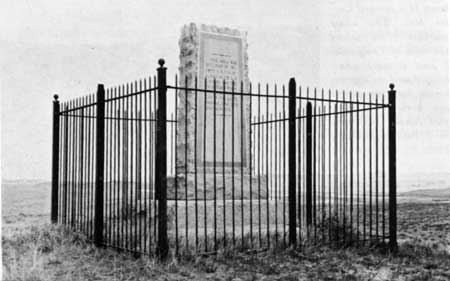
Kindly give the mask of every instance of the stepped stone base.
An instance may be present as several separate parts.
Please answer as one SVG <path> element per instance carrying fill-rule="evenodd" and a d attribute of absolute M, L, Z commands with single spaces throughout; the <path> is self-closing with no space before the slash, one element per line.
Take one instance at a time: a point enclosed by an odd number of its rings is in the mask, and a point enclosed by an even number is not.
<path fill-rule="evenodd" d="M 234 175 L 234 197 L 233 194 L 233 178 L 231 174 L 216 174 L 215 181 L 214 180 L 214 174 L 206 174 L 206 184 L 205 181 L 205 175 L 202 173 L 197 174 L 197 187 L 195 187 L 195 175 L 189 173 L 187 176 L 187 200 L 194 200 L 196 197 L 195 191 L 197 188 L 197 198 L 200 200 L 214 200 L 214 193 L 216 199 L 223 199 L 225 191 L 225 199 L 264 199 L 268 198 L 266 190 L 267 178 L 266 176 L 251 176 L 251 181 L 249 175 L 244 175 L 243 178 L 239 175 Z M 168 177 L 167 182 L 167 200 L 181 199 L 186 200 L 186 176 L 183 174 L 177 176 L 177 190 L 175 190 L 175 177 Z M 259 185 L 260 187 L 258 192 Z"/>

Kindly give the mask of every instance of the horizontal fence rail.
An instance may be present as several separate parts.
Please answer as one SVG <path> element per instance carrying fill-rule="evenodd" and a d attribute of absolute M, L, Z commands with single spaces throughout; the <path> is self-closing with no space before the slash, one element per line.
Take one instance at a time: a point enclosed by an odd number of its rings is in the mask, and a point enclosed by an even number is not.
<path fill-rule="evenodd" d="M 298 86 L 293 78 L 287 87 L 192 77 L 175 78 L 174 83 L 167 85 L 165 62 L 161 59 L 157 76 L 106 89 L 100 84 L 96 94 L 60 104 L 56 95 L 53 109 L 52 222 L 63 224 L 83 233 L 97 244 L 140 254 L 156 254 L 163 259 L 170 255 L 215 253 L 223 249 L 256 250 L 309 244 L 354 245 L 389 243 L 391 249 L 396 250 L 396 226 L 395 91 L 391 83 L 388 95 L 353 92 L 342 92 Z"/>

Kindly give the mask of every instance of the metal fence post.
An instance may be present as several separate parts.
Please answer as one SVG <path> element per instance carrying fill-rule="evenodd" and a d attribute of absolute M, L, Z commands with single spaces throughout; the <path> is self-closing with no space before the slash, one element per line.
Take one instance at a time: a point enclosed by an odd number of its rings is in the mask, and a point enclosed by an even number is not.
<path fill-rule="evenodd" d="M 289 155 L 288 166 L 288 178 L 289 186 L 288 197 L 289 203 L 289 243 L 292 247 L 296 245 L 296 174 L 296 151 L 295 147 L 296 133 L 295 127 L 296 103 L 296 83 L 294 78 L 291 78 L 289 82 L 289 130 L 288 134 L 289 142 L 288 151 Z"/>
<path fill-rule="evenodd" d="M 309 231 L 312 224 L 312 166 L 313 168 L 312 161 L 312 106 L 311 102 L 308 102 L 306 108 L 306 215 L 307 231 L 309 236 Z"/>
<path fill-rule="evenodd" d="M 97 108 L 96 119 L 96 128 L 95 159 L 96 163 L 95 186 L 95 201 L 94 232 L 94 241 L 97 246 L 103 245 L 103 209 L 104 203 L 103 199 L 104 179 L 104 148 L 105 130 L 104 126 L 105 120 L 105 94 L 104 85 L 99 84 L 97 90 L 97 99 L 96 104 Z"/>
<path fill-rule="evenodd" d="M 54 95 L 53 108 L 53 125 L 52 148 L 52 179 L 51 202 L 51 222 L 56 223 L 58 219 L 58 193 L 59 165 L 59 127 L 60 129 L 59 122 L 59 118 L 60 104 L 58 100 L 58 95 Z"/>
<path fill-rule="evenodd" d="M 388 91 L 389 109 L 388 119 L 389 125 L 389 182 L 389 246 L 391 251 L 395 253 L 398 249 L 397 240 L 397 213 L 396 194 L 397 184 L 396 161 L 396 96 L 395 98 L 396 92 L 394 89 L 394 83 L 389 85 L 390 90 Z"/>
<path fill-rule="evenodd" d="M 161 58 L 158 62 L 160 66 L 157 70 L 158 74 L 158 93 L 157 97 L 158 101 L 157 114 L 156 143 L 155 152 L 156 150 L 155 167 L 155 182 L 156 192 L 158 195 L 158 237 L 157 254 L 160 259 L 167 259 L 169 246 L 168 247 L 167 227 L 167 193 L 166 188 L 167 166 L 166 127 L 166 91 L 167 93 L 166 68 L 164 65 L 165 61 Z"/>

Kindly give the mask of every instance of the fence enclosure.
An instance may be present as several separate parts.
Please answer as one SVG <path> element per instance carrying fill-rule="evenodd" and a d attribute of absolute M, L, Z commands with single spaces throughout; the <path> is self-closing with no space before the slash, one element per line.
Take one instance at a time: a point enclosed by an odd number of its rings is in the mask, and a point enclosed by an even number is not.
<path fill-rule="evenodd" d="M 156 255 L 165 259 L 169 254 L 212 253 L 228 248 L 243 250 L 287 246 L 300 246 L 308 243 L 356 245 L 389 241 L 390 250 L 396 251 L 396 172 L 395 89 L 391 83 L 386 104 L 384 94 L 378 95 L 342 92 L 297 86 L 292 77 L 287 87 L 253 84 L 245 85 L 240 81 L 190 80 L 186 77 L 168 84 L 164 62 L 160 60 L 157 76 L 106 89 L 100 84 L 96 93 L 60 104 L 56 95 L 53 104 L 53 120 L 51 222 L 69 226 L 97 244 L 142 254 Z"/>

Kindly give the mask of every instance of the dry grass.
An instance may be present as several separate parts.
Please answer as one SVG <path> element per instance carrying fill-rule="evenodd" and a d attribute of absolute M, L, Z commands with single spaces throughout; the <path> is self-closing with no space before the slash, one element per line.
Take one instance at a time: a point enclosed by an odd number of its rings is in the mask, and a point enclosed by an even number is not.
<path fill-rule="evenodd" d="M 81 235 L 70 232 L 61 227 L 48 224 L 48 197 L 39 195 L 49 190 L 45 188 L 25 188 L 15 187 L 11 194 L 17 194 L 12 197 L 5 196 L 4 186 L 2 190 L 3 196 L 2 240 L 3 256 L 3 280 L 450 280 L 450 203 L 430 204 L 400 204 L 398 210 L 399 239 L 402 243 L 398 255 L 394 256 L 379 248 L 343 248 L 309 247 L 298 250 L 274 250 L 250 254 L 243 254 L 230 251 L 224 251 L 215 256 L 191 256 L 182 260 L 170 260 L 162 264 L 151 257 L 136 258 L 126 253 L 119 253 L 113 250 L 96 248 Z M 19 196 L 25 189 L 27 193 L 26 197 Z M 35 197 L 28 192 L 36 192 Z"/>
<path fill-rule="evenodd" d="M 448 253 L 410 242 L 402 244 L 398 256 L 393 256 L 381 249 L 357 249 L 353 248 L 339 249 L 332 249 L 324 247 L 311 247 L 298 251 L 291 250 L 279 251 L 275 250 L 251 254 L 242 254 L 231 252 L 220 253 L 216 256 L 195 257 L 182 261 L 172 260 L 162 264 L 150 257 L 135 258 L 128 254 L 106 249 L 98 249 L 85 240 L 83 236 L 67 231 L 64 228 L 45 224 L 38 227 L 27 227 L 12 237 L 2 238 L 3 250 L 3 280 L 450 280 L 450 257 Z"/>

